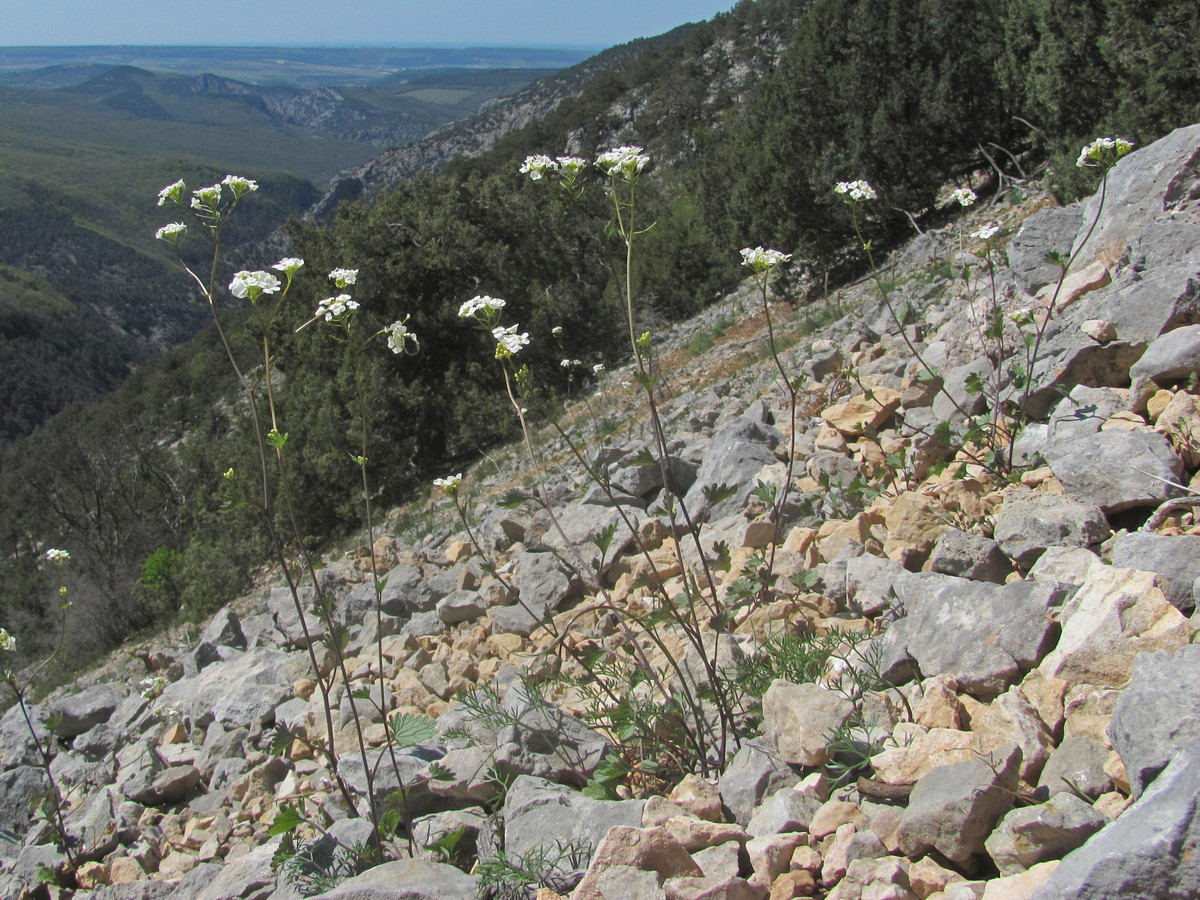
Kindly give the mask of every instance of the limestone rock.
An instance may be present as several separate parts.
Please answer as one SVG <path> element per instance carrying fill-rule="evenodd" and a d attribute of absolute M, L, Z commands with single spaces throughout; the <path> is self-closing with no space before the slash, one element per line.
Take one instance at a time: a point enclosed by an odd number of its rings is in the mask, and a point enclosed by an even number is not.
<path fill-rule="evenodd" d="M 763 696 L 763 734 L 766 741 L 774 746 L 785 763 L 804 766 L 819 766 L 826 762 L 829 734 L 844 725 L 854 712 L 854 705 L 841 694 L 819 685 L 811 683 L 797 685 L 777 678 Z"/>
<path fill-rule="evenodd" d="M 935 769 L 921 779 L 914 789 L 900 825 L 899 840 L 901 850 L 908 856 L 915 857 L 933 849 L 960 866 L 970 865 L 973 856 L 984 851 L 984 842 L 1000 818 L 1013 807 L 1021 757 L 1020 749 L 1013 745 L 1004 752 L 994 754 L 991 760 L 980 758 Z"/>
<path fill-rule="evenodd" d="M 987 851 L 1003 875 L 1013 875 L 1026 870 L 1036 863 L 1059 858 L 1080 846 L 1106 824 L 1106 819 L 1089 804 L 1069 792 L 1058 794 L 1046 803 L 1013 810 L 1006 815 L 985 842 Z"/>
<path fill-rule="evenodd" d="M 1132 674 L 1134 659 L 1139 652 L 1178 649 L 1189 642 L 1195 630 L 1177 609 L 1168 602 L 1155 575 L 1128 569 L 1097 567 L 1090 570 L 1087 578 L 1065 611 L 1062 634 L 1057 646 L 1040 665 L 1044 674 L 1071 682 L 1123 688 Z"/>

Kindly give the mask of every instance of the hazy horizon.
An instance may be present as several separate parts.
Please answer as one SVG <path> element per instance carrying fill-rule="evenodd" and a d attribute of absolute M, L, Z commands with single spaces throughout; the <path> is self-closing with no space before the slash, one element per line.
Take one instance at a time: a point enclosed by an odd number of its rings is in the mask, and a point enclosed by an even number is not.
<path fill-rule="evenodd" d="M 496 47 L 570 49 L 599 49 L 662 33 L 685 23 L 706 20 L 737 5 L 735 0 L 661 0 L 654 4 L 624 0 L 574 7 L 565 15 L 558 0 L 446 0 L 433 6 L 424 0 L 362 0 L 351 5 L 337 0 L 296 0 L 285 7 L 276 0 L 212 0 L 201 8 L 164 4 L 157 0 L 131 0 L 116 5 L 95 0 L 47 0 L 7 11 L 0 48 L 163 46 L 266 47 Z"/>

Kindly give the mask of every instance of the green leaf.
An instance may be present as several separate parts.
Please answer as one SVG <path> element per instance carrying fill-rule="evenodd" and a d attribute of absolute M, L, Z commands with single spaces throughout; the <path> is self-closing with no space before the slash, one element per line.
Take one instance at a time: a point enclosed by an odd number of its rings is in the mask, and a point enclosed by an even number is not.
<path fill-rule="evenodd" d="M 437 732 L 436 723 L 432 719 L 420 715 L 404 713 L 393 716 L 390 721 L 391 735 L 394 745 L 398 747 L 406 747 L 430 739 L 435 736 Z"/>
<path fill-rule="evenodd" d="M 702 489 L 707 502 L 711 505 L 716 505 L 735 496 L 738 489 L 736 485 L 722 484 L 718 485 L 707 485 Z"/>
<path fill-rule="evenodd" d="M 292 804 L 284 804 L 276 815 L 268 832 L 268 836 L 274 836 L 290 832 L 303 822 L 303 818 Z"/>
<path fill-rule="evenodd" d="M 501 507 L 508 509 L 513 509 L 521 506 L 526 502 L 535 499 L 533 495 L 517 488 L 509 488 L 502 496 L 498 502 Z"/>

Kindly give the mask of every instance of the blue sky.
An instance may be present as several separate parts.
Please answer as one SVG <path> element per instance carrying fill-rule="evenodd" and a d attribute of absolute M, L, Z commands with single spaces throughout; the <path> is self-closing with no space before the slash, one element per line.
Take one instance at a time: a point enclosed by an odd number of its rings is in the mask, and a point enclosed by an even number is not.
<path fill-rule="evenodd" d="M 0 0 L 0 45 L 157 44 L 295 44 L 310 45 L 409 44 L 536 45 L 606 47 L 644 36 L 659 34 L 685 22 L 705 20 L 736 5 L 736 0 L 554 0 L 201 0 L 32 0 Z"/>

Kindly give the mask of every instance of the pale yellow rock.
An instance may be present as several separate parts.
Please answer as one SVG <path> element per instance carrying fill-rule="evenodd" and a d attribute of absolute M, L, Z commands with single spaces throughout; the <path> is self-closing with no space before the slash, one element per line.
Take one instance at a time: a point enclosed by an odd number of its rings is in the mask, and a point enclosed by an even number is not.
<path fill-rule="evenodd" d="M 874 536 L 874 529 L 881 529 L 886 538 L 886 526 L 883 512 L 877 509 L 865 511 L 856 515 L 851 520 L 827 520 L 820 528 L 817 544 L 821 556 L 824 561 L 829 561 L 837 557 L 848 541 L 852 541 L 865 545 Z"/>
<path fill-rule="evenodd" d="M 1060 311 L 1073 304 L 1086 294 L 1104 287 L 1111 283 L 1111 274 L 1103 261 L 1098 259 L 1087 266 L 1077 270 L 1070 270 L 1059 291 L 1057 281 L 1042 288 L 1036 297 L 1048 306 L 1053 300 L 1055 304 L 1055 311 Z"/>
<path fill-rule="evenodd" d="M 643 809 L 641 823 L 642 827 L 655 827 L 664 824 L 671 819 L 678 816 L 687 816 L 691 814 L 681 806 L 659 795 L 651 795 L 646 801 Z"/>
<path fill-rule="evenodd" d="M 1058 645 L 1038 666 L 1044 674 L 1074 683 L 1084 682 L 1109 687 L 1124 687 L 1130 679 L 1134 659 L 1138 653 L 1160 650 L 1174 651 L 1190 642 L 1196 630 L 1181 613 L 1166 600 L 1156 575 L 1129 569 L 1097 566 L 1092 568 L 1071 603 Z"/>
<path fill-rule="evenodd" d="M 1099 343 L 1105 344 L 1117 339 L 1118 333 L 1115 324 L 1108 320 L 1096 319 L 1090 319 L 1083 322 L 1080 326 L 1081 331 Z"/>
<path fill-rule="evenodd" d="M 691 815 L 712 822 L 723 822 L 725 818 L 721 798 L 716 785 L 711 781 L 694 774 L 687 774 L 671 791 L 667 798 L 681 807 Z"/>
<path fill-rule="evenodd" d="M 185 743 L 188 739 L 187 731 L 181 723 L 174 723 L 165 731 L 159 741 L 160 745 L 166 746 Z"/>
<path fill-rule="evenodd" d="M 859 395 L 845 402 L 828 407 L 821 412 L 821 417 L 843 435 L 848 437 L 863 435 L 867 426 L 878 429 L 889 420 L 901 403 L 902 393 L 894 389 L 883 387 L 876 387 L 871 392 L 871 396 Z"/>
<path fill-rule="evenodd" d="M 798 833 L 785 833 L 755 838 L 746 843 L 745 849 L 756 878 L 762 884 L 769 885 L 778 877 L 789 870 L 794 851 L 807 840 L 805 835 Z"/>
<path fill-rule="evenodd" d="M 76 871 L 76 880 L 80 888 L 88 890 L 110 883 L 109 871 L 107 866 L 99 862 L 89 861 L 80 865 Z"/>
<path fill-rule="evenodd" d="M 1035 892 L 1050 876 L 1060 864 L 1060 860 L 1051 860 L 1033 865 L 1027 870 L 1015 875 L 993 879 L 986 883 L 981 900 L 1031 900 Z"/>
<path fill-rule="evenodd" d="M 793 852 L 790 862 L 790 868 L 794 871 L 802 870 L 812 872 L 819 872 L 824 861 L 820 852 L 810 846 L 797 846 Z"/>
<path fill-rule="evenodd" d="M 851 840 L 858 831 L 857 826 L 852 823 L 846 823 L 839 826 L 825 848 L 824 857 L 821 873 L 821 881 L 827 886 L 832 886 L 844 876 L 849 863 L 848 856 L 848 851 Z"/>
<path fill-rule="evenodd" d="M 1117 791 L 1102 794 L 1093 805 L 1095 809 L 1111 821 L 1119 816 L 1131 803 L 1131 798 Z"/>
<path fill-rule="evenodd" d="M 744 844 L 752 837 L 740 826 L 735 823 L 727 823 L 702 819 L 689 815 L 671 817 L 661 826 L 690 853 L 734 841 Z"/>
<path fill-rule="evenodd" d="M 145 879 L 146 875 L 140 864 L 133 858 L 126 856 L 115 856 L 108 862 L 109 872 L 109 885 L 132 883 Z"/>
<path fill-rule="evenodd" d="M 1088 684 L 1076 684 L 1069 689 L 1064 700 L 1064 722 L 1063 733 L 1064 737 L 1085 736 L 1105 746 L 1110 746 L 1107 730 L 1120 695 L 1120 690 Z"/>
<path fill-rule="evenodd" d="M 1019 686 L 1022 694 L 1028 699 L 1051 734 L 1059 734 L 1064 720 L 1064 700 L 1068 685 L 1065 680 L 1050 677 L 1036 668 L 1028 673 Z"/>
<path fill-rule="evenodd" d="M 835 833 L 838 827 L 844 824 L 853 824 L 857 826 L 867 827 L 869 820 L 857 804 L 847 801 L 832 799 L 823 804 L 814 815 L 810 824 L 809 835 L 815 839 L 820 839 Z"/>
<path fill-rule="evenodd" d="M 1174 396 L 1174 392 L 1166 389 L 1158 389 L 1147 401 L 1147 414 L 1150 421 L 1156 423 L 1164 409 L 1165 410 Z"/>
<path fill-rule="evenodd" d="M 814 441 L 815 448 L 819 450 L 825 450 L 841 454 L 848 454 L 848 446 L 845 436 L 826 421 L 820 429 Z"/>
<path fill-rule="evenodd" d="M 474 553 L 474 548 L 469 542 L 461 541 L 452 541 L 447 544 L 446 551 L 446 559 L 453 564 L 470 557 Z"/>
<path fill-rule="evenodd" d="M 496 657 L 502 660 L 506 660 L 512 655 L 521 651 L 524 645 L 524 640 L 521 636 L 510 633 L 491 634 L 487 642 Z"/>
<path fill-rule="evenodd" d="M 931 895 L 945 890 L 946 886 L 952 882 L 964 880 L 962 875 L 941 866 L 930 857 L 924 857 L 909 866 L 909 876 L 910 888 L 919 900 L 927 900 Z"/>
<path fill-rule="evenodd" d="M 1124 763 L 1114 749 L 1110 754 L 1103 768 L 1104 773 L 1111 779 L 1116 789 L 1124 794 L 1130 794 L 1130 784 Z"/>
<path fill-rule="evenodd" d="M 897 746 L 891 746 L 870 758 L 877 780 L 887 784 L 913 784 L 929 772 L 938 767 L 968 761 L 977 757 L 977 740 L 970 732 L 941 728 L 934 728 L 923 734 L 903 724 L 897 726 L 895 737 Z"/>
<path fill-rule="evenodd" d="M 1142 416 L 1132 411 L 1125 410 L 1116 412 L 1101 425 L 1101 431 L 1117 430 L 1130 431 L 1146 431 L 1151 430 Z"/>
<path fill-rule="evenodd" d="M 295 697 L 305 700 L 309 700 L 317 687 L 316 681 L 311 679 L 300 679 L 293 684 L 293 693 Z"/>
<path fill-rule="evenodd" d="M 1172 396 L 1157 418 L 1155 429 L 1168 438 L 1189 469 L 1200 465 L 1200 397 L 1185 391 L 1179 391 Z"/>
<path fill-rule="evenodd" d="M 1016 687 L 997 697 L 980 715 L 973 716 L 971 724 L 974 746 L 980 754 L 986 755 L 1009 744 L 1016 743 L 1022 750 L 1020 776 L 1027 784 L 1036 785 L 1039 774 L 1054 747 L 1053 736 L 1033 706 Z"/>
<path fill-rule="evenodd" d="M 936 728 L 958 730 L 962 728 L 963 708 L 957 694 L 957 681 L 950 675 L 940 675 L 925 680 L 922 684 L 923 696 L 914 713 L 916 722 L 930 729 Z"/>
<path fill-rule="evenodd" d="M 936 499 L 916 491 L 909 491 L 900 495 L 886 512 L 884 519 L 887 530 L 887 538 L 883 545 L 884 555 L 911 570 L 918 570 L 928 557 L 941 534 L 949 527 L 946 511 Z"/>

